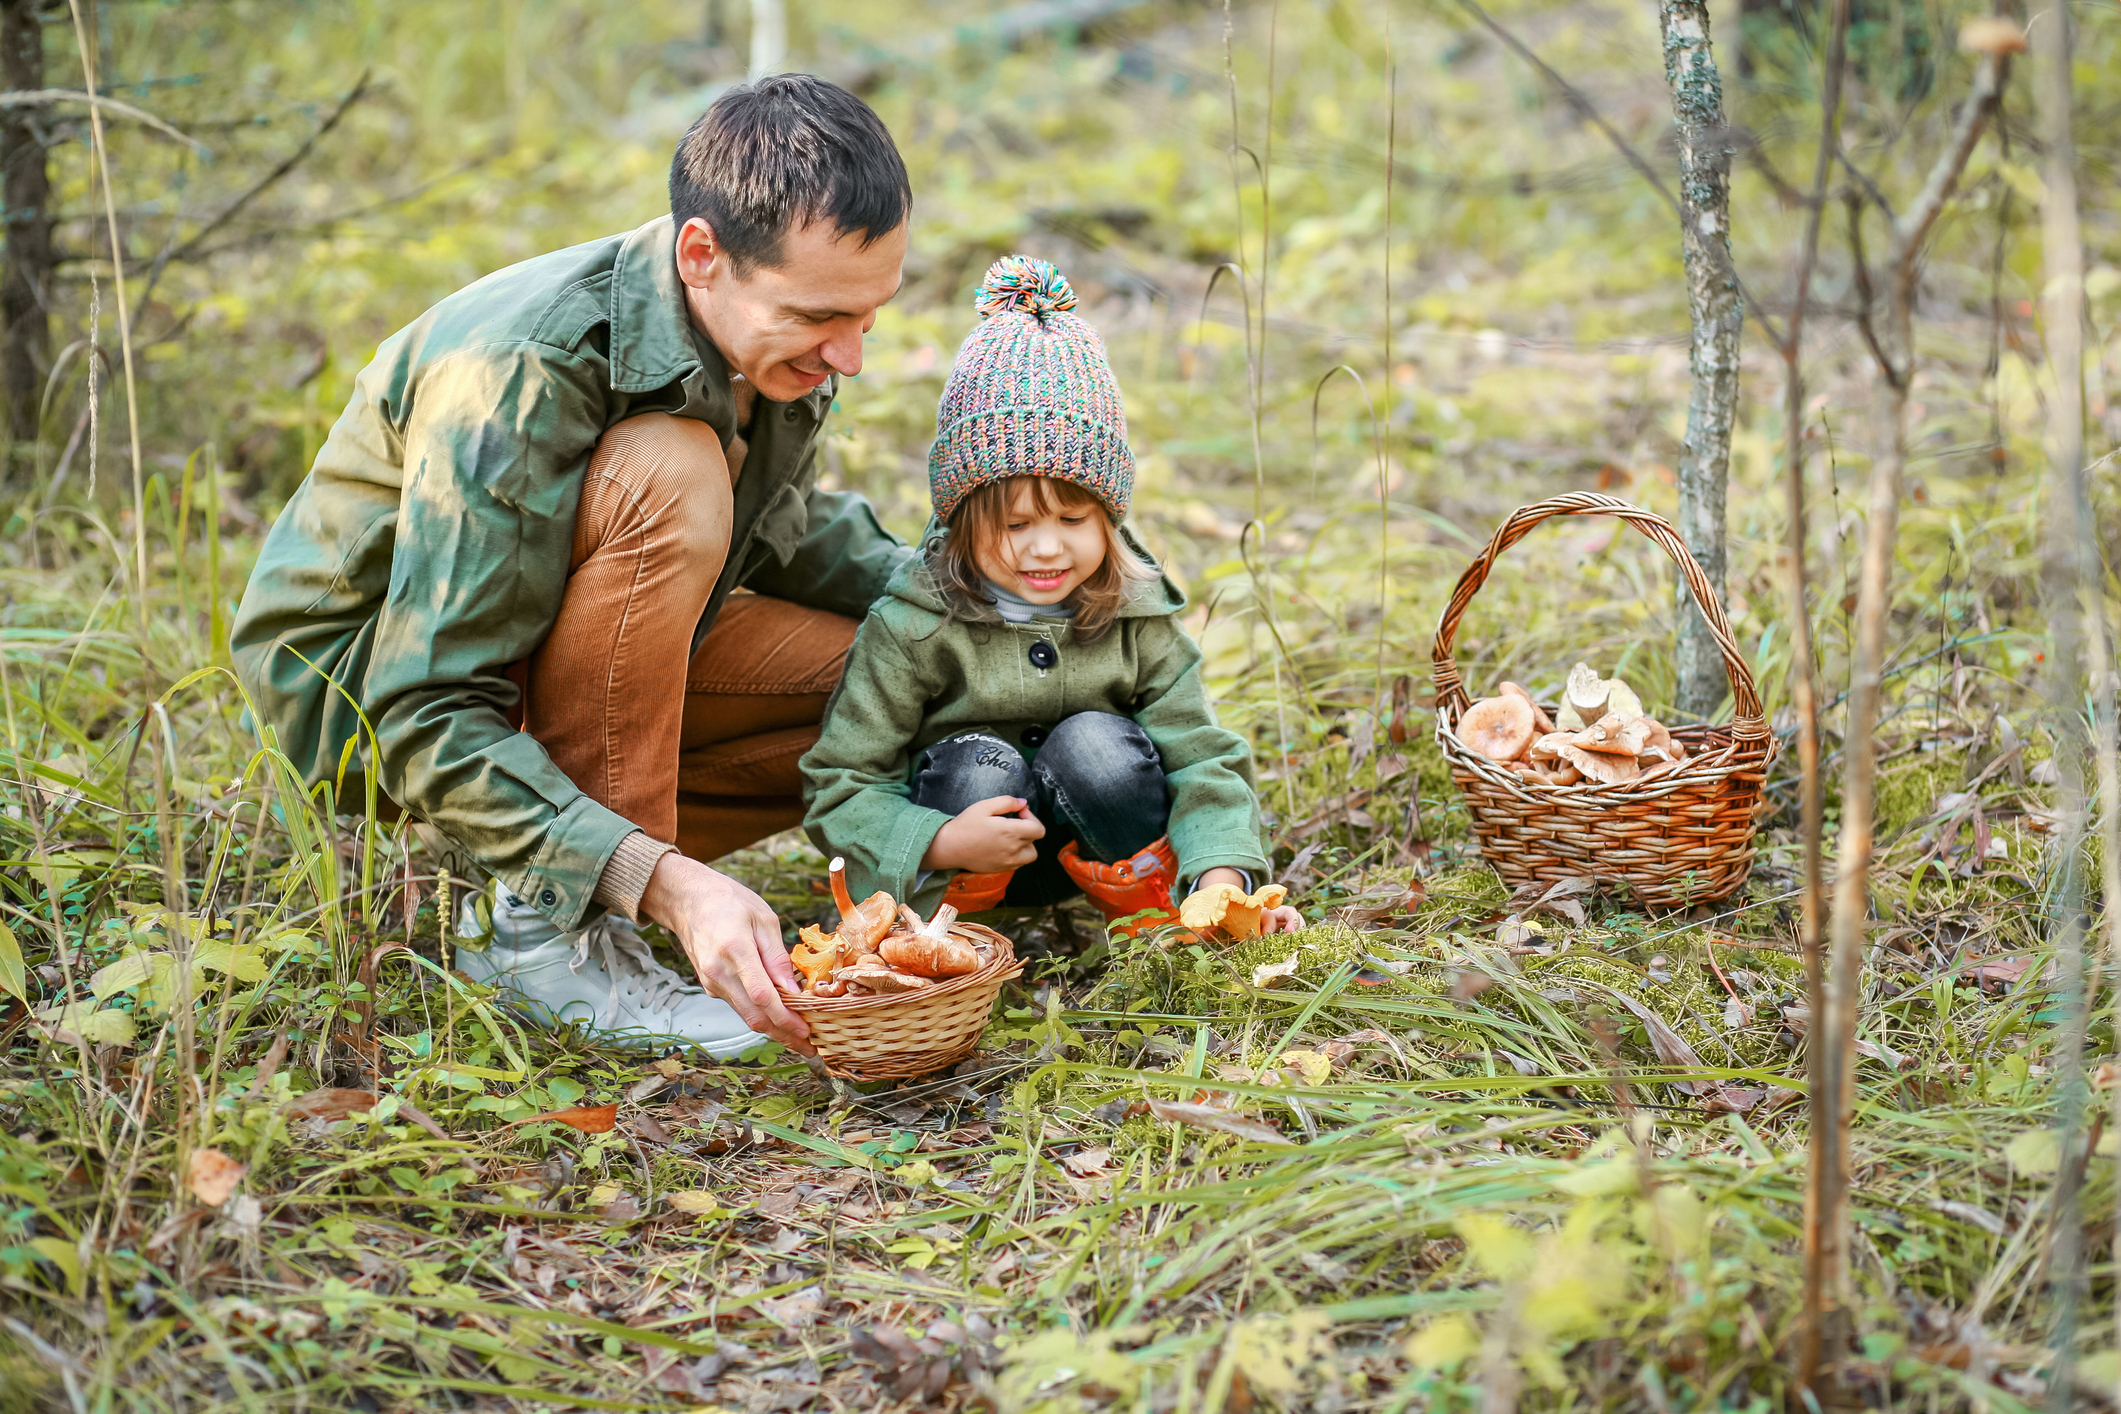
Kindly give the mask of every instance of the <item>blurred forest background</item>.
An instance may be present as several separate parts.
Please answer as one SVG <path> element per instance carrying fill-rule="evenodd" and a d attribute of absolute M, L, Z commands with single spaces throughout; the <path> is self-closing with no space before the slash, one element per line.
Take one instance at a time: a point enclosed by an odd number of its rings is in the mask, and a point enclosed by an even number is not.
<path fill-rule="evenodd" d="M 1670 925 L 1612 909 L 1520 919 L 1477 863 L 1425 719 L 1430 637 L 1456 575 L 1511 508 L 1567 490 L 1602 490 L 1671 516 L 1688 390 L 1688 315 L 1676 217 L 1581 108 L 1584 99 L 1669 183 L 1676 166 L 1656 7 L 1613 0 L 1501 0 L 1487 12 L 1581 92 L 1574 105 L 1461 0 L 1045 0 L 1025 5 L 787 0 L 784 36 L 754 34 L 749 4 L 235 0 L 0 1 L 0 139 L 11 263 L 0 626 L 8 748 L 3 906 L 25 959 L 0 1022 L 0 1408 L 872 1407 L 900 1396 L 1025 1408 L 1770 1408 L 1784 1399 L 1801 1262 L 1803 969 L 1793 946 L 1793 756 L 1780 765 L 1745 906 Z M 509 263 L 657 217 L 675 137 L 755 61 L 844 81 L 875 104 L 909 161 L 917 204 L 906 279 L 828 425 L 826 470 L 908 537 L 923 523 L 933 410 L 985 266 L 1012 250 L 1056 260 L 1108 341 L 1141 467 L 1135 523 L 1191 595 L 1220 711 L 1257 743 L 1279 860 L 1318 930 L 1289 994 L 1247 983 L 1258 956 L 1106 952 L 1056 962 L 998 1016 L 989 1071 L 901 1097 L 829 1093 L 798 1066 L 649 1069 L 507 1027 L 449 983 L 431 892 L 388 831 L 295 809 L 214 666 L 259 537 L 294 489 L 378 342 L 441 296 Z M 2057 878 L 2038 552 L 2047 465 L 2039 163 L 2025 63 L 1933 236 L 1920 277 L 1907 484 L 1890 616 L 1874 972 L 1864 994 L 1854 1389 L 1935 1408 L 2030 1408 L 2072 1351 L 2089 1400 L 2113 1392 L 2112 1164 L 2090 1165 L 2088 1288 L 2050 1298 L 2054 1006 L 2040 906 Z M 1805 327 L 1812 564 L 1832 819 L 1877 376 L 1860 332 L 1843 189 L 1911 196 L 1970 82 L 1961 7 L 1859 0 L 1851 30 L 1844 146 Z M 1671 702 L 1674 576 L 1655 547 L 1606 521 L 1568 521 L 1507 555 L 1468 617 L 1457 655 L 1476 696 L 1509 676 L 1550 697 L 1578 658 Z M 1822 6 L 1743 0 L 1710 6 L 1733 148 L 1730 244 L 1753 297 L 1786 314 L 1818 126 Z M 2076 136 L 2086 249 L 2088 437 L 2099 544 L 2113 544 L 2121 382 L 2121 51 L 2106 3 L 2078 7 Z M 1731 465 L 1729 613 L 1778 728 L 1789 729 L 1781 359 L 1749 323 Z M 1162 1124 L 1127 1103 L 1160 1072 L 1220 1084 L 1312 1145 Z M 1641 1125 L 1576 1098 L 1619 1066 L 1674 1066 L 1674 1032 L 1734 1099 L 1648 1081 Z M 172 878 L 203 927 L 198 1020 L 175 1015 L 158 952 Z M 813 852 L 789 836 L 734 861 L 792 917 L 815 911 Z M 623 1103 L 620 1131 L 495 1127 L 583 1099 Z M 285 1108 L 314 1085 L 389 1092 L 361 1119 Z M 249 1164 L 242 1194 L 177 1182 L 207 1145 Z M 1565 1001 L 1565 983 L 1623 999 L 1618 1051 Z M 396 1063 L 361 1071 L 333 1035 L 382 1035 Z M 109 184 L 90 148 L 86 81 L 92 56 Z M 397 933 L 423 961 L 379 973 L 377 941 Z"/>

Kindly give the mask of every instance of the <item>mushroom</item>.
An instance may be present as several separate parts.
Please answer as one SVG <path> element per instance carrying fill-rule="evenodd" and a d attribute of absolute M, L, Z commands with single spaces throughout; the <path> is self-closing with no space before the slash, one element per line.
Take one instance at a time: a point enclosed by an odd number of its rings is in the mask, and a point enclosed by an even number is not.
<path fill-rule="evenodd" d="M 887 892 L 876 891 L 859 905 L 854 904 L 846 883 L 844 859 L 835 856 L 829 867 L 829 876 L 834 899 L 841 916 L 837 932 L 838 939 L 856 953 L 867 951 L 892 928 L 897 919 L 897 903 Z"/>
<path fill-rule="evenodd" d="M 1686 760 L 1685 748 L 1664 725 L 1651 718 L 1642 718 L 1641 720 L 1650 730 L 1640 754 L 1669 764 Z"/>
<path fill-rule="evenodd" d="M 840 959 L 840 945 L 836 936 L 825 934 L 814 925 L 804 925 L 800 931 L 798 944 L 790 952 L 791 965 L 805 978 L 808 990 L 815 992 L 819 983 L 829 978 Z"/>
<path fill-rule="evenodd" d="M 1534 709 L 1528 698 L 1504 695 L 1475 702 L 1462 716 L 1457 726 L 1457 736 L 1470 749 L 1495 762 L 1507 762 L 1521 755 L 1532 740 L 1534 728 Z"/>
<path fill-rule="evenodd" d="M 1529 749 L 1529 758 L 1535 765 L 1548 766 L 1559 759 L 1559 748 L 1572 742 L 1571 732 L 1553 731 L 1535 738 Z"/>
<path fill-rule="evenodd" d="M 1588 778 L 1601 784 L 1615 785 L 1636 779 L 1642 769 L 1633 755 L 1616 755 L 1590 751 L 1572 744 L 1561 746 L 1560 756 Z"/>
<path fill-rule="evenodd" d="M 1579 661 L 1570 671 L 1565 692 L 1563 709 L 1565 716 L 1572 715 L 1576 718 L 1576 729 L 1603 716 L 1607 710 L 1610 684 L 1599 677 L 1587 663 Z M 1557 725 L 1569 729 L 1565 720 Z"/>
<path fill-rule="evenodd" d="M 1651 735 L 1651 729 L 1655 724 L 1641 718 L 1627 718 L 1613 711 L 1571 738 L 1571 743 L 1585 750 L 1618 756 L 1634 757 L 1640 755 Z"/>
<path fill-rule="evenodd" d="M 1520 697 L 1532 706 L 1535 731 L 1535 735 L 1549 733 L 1555 730 L 1555 725 L 1527 690 L 1515 682 L 1505 681 L 1500 684 L 1500 695 Z"/>
<path fill-rule="evenodd" d="M 977 972 L 983 963 L 971 945 L 952 936 L 948 930 L 958 914 L 955 906 L 946 903 L 941 906 L 933 920 L 924 924 L 913 911 L 904 905 L 899 906 L 900 917 L 912 927 L 910 932 L 889 934 L 877 947 L 883 961 L 892 968 L 931 978 L 958 976 Z"/>
<path fill-rule="evenodd" d="M 933 985 L 931 980 L 882 965 L 850 966 L 839 973 L 840 979 L 849 985 L 880 994 L 895 994 L 919 990 Z"/>
<path fill-rule="evenodd" d="M 1609 693 L 1607 703 L 1607 710 L 1631 718 L 1642 717 L 1643 707 L 1637 694 L 1623 681 L 1616 677 L 1608 682 Z"/>
<path fill-rule="evenodd" d="M 1181 923 L 1196 933 L 1218 928 L 1234 939 L 1250 938 L 1259 935 L 1262 913 L 1281 905 L 1288 895 L 1287 887 L 1277 884 L 1269 884 L 1248 895 L 1236 885 L 1222 884 L 1194 891 L 1181 905 Z"/>

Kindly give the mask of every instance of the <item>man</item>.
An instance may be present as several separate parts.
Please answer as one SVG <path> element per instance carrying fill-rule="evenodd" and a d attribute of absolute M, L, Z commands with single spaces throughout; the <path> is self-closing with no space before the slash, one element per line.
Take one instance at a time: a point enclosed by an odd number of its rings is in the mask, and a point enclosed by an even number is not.
<path fill-rule="evenodd" d="M 499 271 L 440 303 L 380 346 L 304 482 L 268 536 L 231 632 L 237 668 L 272 742 L 340 801 L 360 801 L 365 773 L 429 835 L 500 880 L 489 948 L 460 954 L 466 972 L 512 990 L 528 1008 L 636 1039 L 681 1039 L 730 1056 L 771 1037 L 806 1051 L 807 1025 L 784 1006 L 775 982 L 793 983 L 774 913 L 756 894 L 704 863 L 801 819 L 797 760 L 812 742 L 857 620 L 907 554 L 860 497 L 815 488 L 815 446 L 838 383 L 861 369 L 863 336 L 899 286 L 911 194 L 903 160 L 874 112 L 842 88 L 791 74 L 730 90 L 682 138 L 672 165 L 670 218 Z M 705 991 L 657 965 L 632 924 L 661 923 L 686 949 Z"/>

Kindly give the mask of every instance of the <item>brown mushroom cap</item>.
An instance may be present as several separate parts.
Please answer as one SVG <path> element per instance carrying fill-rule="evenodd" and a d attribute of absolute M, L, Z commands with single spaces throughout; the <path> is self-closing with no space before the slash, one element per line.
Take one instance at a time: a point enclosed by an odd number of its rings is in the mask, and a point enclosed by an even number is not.
<path fill-rule="evenodd" d="M 1500 683 L 1500 695 L 1521 697 L 1532 706 L 1535 736 L 1549 733 L 1555 730 L 1555 725 L 1538 703 L 1525 688 L 1514 682 L 1507 681 Z"/>
<path fill-rule="evenodd" d="M 1683 761 L 1685 757 L 1684 747 L 1664 725 L 1652 718 L 1641 718 L 1642 722 L 1650 729 L 1641 752 L 1650 754 L 1656 759 L 1655 752 L 1664 752 L 1662 759 L 1674 762 Z"/>
<path fill-rule="evenodd" d="M 1640 743 L 1629 743 L 1627 730 L 1630 720 L 1618 713 L 1609 713 L 1569 738 L 1569 743 L 1584 750 L 1604 754 L 1633 757 L 1639 753 Z"/>
<path fill-rule="evenodd" d="M 1591 780 L 1601 784 L 1614 785 L 1637 779 L 1642 770 L 1633 755 L 1617 755 L 1591 751 L 1572 744 L 1561 747 L 1560 756 Z"/>
<path fill-rule="evenodd" d="M 1498 763 L 1512 760 L 1522 754 L 1530 744 L 1534 733 L 1534 708 L 1528 698 L 1506 694 L 1474 703 L 1460 719 L 1457 728 L 1458 738 L 1472 750 Z"/>
<path fill-rule="evenodd" d="M 1572 738 L 1569 732 L 1553 731 L 1536 736 L 1529 749 L 1529 759 L 1536 764 L 1547 765 L 1559 759 L 1560 746 L 1571 744 Z"/>

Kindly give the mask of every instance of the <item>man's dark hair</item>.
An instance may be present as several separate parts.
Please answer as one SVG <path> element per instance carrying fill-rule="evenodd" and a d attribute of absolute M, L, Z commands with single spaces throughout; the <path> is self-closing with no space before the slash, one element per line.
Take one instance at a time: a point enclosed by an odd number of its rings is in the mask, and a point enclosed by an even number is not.
<path fill-rule="evenodd" d="M 904 224 L 911 205 L 910 182 L 902 159 L 883 123 L 861 99 L 831 82 L 803 73 L 767 77 L 725 91 L 679 141 L 668 183 L 672 213 L 679 228 L 694 217 L 705 218 L 739 274 L 782 263 L 782 241 L 789 230 L 819 219 L 832 221 L 835 238 L 859 231 L 864 247 Z"/>

